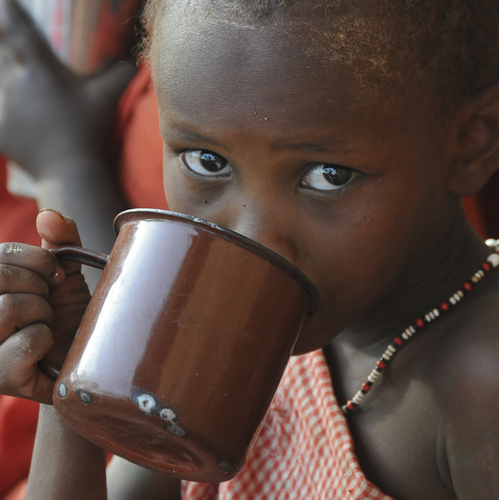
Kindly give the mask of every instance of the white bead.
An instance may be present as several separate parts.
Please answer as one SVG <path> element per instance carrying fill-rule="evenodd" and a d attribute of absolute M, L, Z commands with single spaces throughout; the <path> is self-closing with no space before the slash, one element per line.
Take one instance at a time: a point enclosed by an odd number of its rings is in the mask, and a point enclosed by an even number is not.
<path fill-rule="evenodd" d="M 386 350 L 385 353 L 391 357 L 396 351 L 395 347 L 393 345 L 389 345 Z"/>
<path fill-rule="evenodd" d="M 494 268 L 498 266 L 499 264 L 499 254 L 495 253 L 491 254 L 487 259 L 487 260 Z"/>
<path fill-rule="evenodd" d="M 433 309 L 435 310 L 429 312 L 425 317 L 426 321 L 429 322 L 436 319 L 439 315 L 439 313 L 437 309 Z"/>
<path fill-rule="evenodd" d="M 357 404 L 360 404 L 362 401 L 365 395 L 361 392 L 357 392 L 355 396 L 353 397 L 352 401 Z"/>

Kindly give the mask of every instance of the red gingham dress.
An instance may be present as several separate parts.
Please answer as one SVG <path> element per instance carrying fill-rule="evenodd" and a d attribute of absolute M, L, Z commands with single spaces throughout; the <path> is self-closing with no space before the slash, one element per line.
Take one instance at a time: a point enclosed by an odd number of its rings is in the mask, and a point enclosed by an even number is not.
<path fill-rule="evenodd" d="M 321 350 L 300 356 L 292 357 L 274 399 L 260 434 L 244 469 L 232 480 L 218 485 L 187 482 L 183 483 L 183 500 L 328 500 L 393 500 L 366 479 L 354 454 L 353 443 L 346 421 L 334 395 L 329 369 Z"/>

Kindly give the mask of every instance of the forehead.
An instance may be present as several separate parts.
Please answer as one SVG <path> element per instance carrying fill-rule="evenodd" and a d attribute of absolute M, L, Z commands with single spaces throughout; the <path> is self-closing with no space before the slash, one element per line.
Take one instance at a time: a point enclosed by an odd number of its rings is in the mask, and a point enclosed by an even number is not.
<path fill-rule="evenodd" d="M 314 122 L 320 124 L 340 116 L 343 122 L 371 123 L 387 113 L 393 116 L 395 108 L 407 107 L 408 84 L 399 89 L 391 88 L 389 101 L 374 80 L 370 82 L 362 70 L 361 47 L 344 39 L 344 32 L 334 37 L 322 18 L 311 20 L 298 14 L 279 14 L 253 23 L 235 20 L 228 16 L 214 14 L 203 9 L 178 10 L 174 5 L 161 22 L 162 29 L 156 29 L 152 49 L 153 75 L 158 96 L 161 118 L 174 109 L 176 117 L 190 121 L 193 116 L 207 125 L 220 119 L 227 120 L 253 117 L 257 121 L 272 120 L 274 125 L 290 126 L 290 119 L 295 127 L 300 127 L 300 113 L 314 116 Z M 353 52 L 357 54 L 357 64 L 352 64 Z M 413 100 L 418 92 L 414 91 L 412 95 Z"/>
<path fill-rule="evenodd" d="M 288 86 L 296 86 L 303 85 L 304 70 L 308 70 L 310 77 L 318 71 L 318 58 L 313 56 L 305 44 L 301 43 L 305 32 L 303 25 L 286 23 L 278 20 L 274 23 L 258 23 L 254 25 L 234 22 L 223 17 L 199 16 L 189 13 L 178 21 L 165 23 L 168 28 L 164 29 L 155 40 L 153 48 L 153 68 L 156 79 L 164 77 L 172 91 L 182 90 L 183 95 L 191 89 L 193 93 L 203 88 L 208 92 L 213 87 L 220 89 L 220 84 L 232 94 L 238 95 L 243 86 L 246 92 L 250 90 L 250 98 L 258 100 L 262 95 L 262 90 L 266 90 L 265 94 L 281 95 L 285 93 L 274 88 L 273 82 L 278 81 Z M 317 80 L 314 85 L 319 88 L 324 84 Z M 220 94 L 221 103 L 229 95 Z M 309 77 L 307 83 L 314 83 L 314 79 Z M 246 85 L 248 77 L 253 85 Z M 318 77 L 325 77 L 322 70 Z"/>

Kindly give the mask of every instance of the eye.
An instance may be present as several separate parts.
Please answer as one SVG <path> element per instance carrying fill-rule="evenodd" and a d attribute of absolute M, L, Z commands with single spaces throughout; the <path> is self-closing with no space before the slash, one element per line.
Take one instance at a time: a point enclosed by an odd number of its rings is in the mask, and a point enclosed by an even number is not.
<path fill-rule="evenodd" d="M 320 191 L 333 191 L 343 188 L 352 182 L 357 177 L 358 172 L 346 167 L 342 167 L 332 164 L 321 163 L 313 166 L 303 178 L 302 183 L 303 186 Z"/>
<path fill-rule="evenodd" d="M 227 176 L 231 174 L 231 167 L 227 160 L 218 154 L 205 150 L 192 150 L 182 153 L 181 158 L 186 167 L 198 175 L 218 177 L 221 176 Z"/>

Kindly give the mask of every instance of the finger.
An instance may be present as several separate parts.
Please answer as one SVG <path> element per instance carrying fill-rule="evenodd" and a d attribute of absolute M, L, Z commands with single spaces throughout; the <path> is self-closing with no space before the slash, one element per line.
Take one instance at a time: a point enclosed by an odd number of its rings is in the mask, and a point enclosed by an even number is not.
<path fill-rule="evenodd" d="M 40 274 L 24 268 L 0 263 L 0 295 L 3 294 L 12 292 L 15 286 L 16 293 L 25 293 L 38 295 L 45 298 L 48 298 L 49 290 L 49 286 L 46 280 Z"/>
<path fill-rule="evenodd" d="M 42 239 L 41 247 L 48 249 L 70 245 L 77 246 L 81 246 L 81 241 L 76 224 L 73 219 L 63 216 L 60 212 L 50 209 L 43 209 L 38 214 L 36 223 L 38 231 Z M 81 265 L 70 261 L 61 264 L 67 277 L 72 274 L 79 274 L 81 271 Z"/>
<path fill-rule="evenodd" d="M 20 293 L 9 293 L 0 296 L 0 343 L 4 342 L 10 337 L 27 326 L 37 323 L 41 323 L 51 326 L 53 316 L 52 309 L 48 301 L 36 295 Z"/>
<path fill-rule="evenodd" d="M 53 345 L 51 330 L 44 324 L 32 324 L 7 339 L 0 347 L 0 391 L 4 394 L 31 399 L 38 402 L 50 404 L 52 400 L 52 392 L 54 381 L 38 368 L 39 361 L 44 358 Z"/>
<path fill-rule="evenodd" d="M 58 62 L 57 58 L 53 52 L 45 36 L 41 33 L 33 19 L 20 3 L 16 0 L 0 0 L 0 32 L 3 38 L 7 39 L 9 43 L 21 59 L 29 58 L 36 62 L 42 57 L 47 57 L 54 62 Z"/>
<path fill-rule="evenodd" d="M 19 71 L 22 67 L 24 63 L 24 59 L 20 55 L 17 50 L 14 50 L 12 46 L 0 37 L 0 67 L 2 68 L 2 72 L 0 73 L 0 77 L 2 81 L 12 81 L 12 74 L 16 75 L 18 73 L 13 73 L 13 71 Z"/>
<path fill-rule="evenodd" d="M 103 96 L 106 100 L 117 101 L 137 71 L 137 65 L 122 61 L 115 61 L 105 66 L 92 75 L 89 80 L 91 91 L 100 96 Z"/>
<path fill-rule="evenodd" d="M 11 17 L 8 14 L 8 9 L 5 0 L 0 0 L 0 66 L 3 70 L 0 74 L 3 80 L 8 75 L 11 75 L 13 69 L 19 68 L 24 63 L 24 59 L 21 55 L 18 50 L 14 48 L 9 40 L 8 33 L 12 31 L 9 27 L 11 23 L 7 20 Z"/>
<path fill-rule="evenodd" d="M 33 33 L 37 35 L 39 38 L 43 39 L 43 36 L 40 32 L 33 19 L 21 4 L 16 0 L 0 0 L 0 33 L 3 37 L 8 38 L 12 37 L 15 39 L 31 39 Z"/>
<path fill-rule="evenodd" d="M 36 272 L 50 284 L 56 286 L 64 281 L 64 273 L 63 269 L 53 254 L 41 248 L 19 243 L 0 243 L 0 263 L 5 266 L 17 267 L 25 269 L 32 272 Z M 23 271 L 11 269 L 12 272 L 21 274 Z M 5 291 L 18 291 L 11 288 Z"/>

